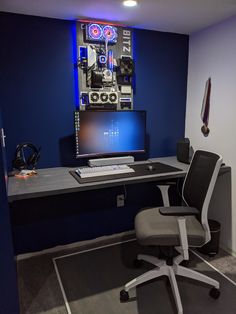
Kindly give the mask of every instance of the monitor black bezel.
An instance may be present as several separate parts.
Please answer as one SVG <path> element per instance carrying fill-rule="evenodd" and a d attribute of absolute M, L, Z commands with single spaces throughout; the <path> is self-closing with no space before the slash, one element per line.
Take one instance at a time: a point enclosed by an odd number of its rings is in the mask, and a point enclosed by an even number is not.
<path fill-rule="evenodd" d="M 144 125 L 145 132 L 144 137 L 144 150 L 135 150 L 119 152 L 105 153 L 101 153 L 85 154 L 81 154 L 77 155 L 76 153 L 76 159 L 95 157 L 103 158 L 113 156 L 124 156 L 128 154 L 145 154 L 147 150 L 147 139 L 146 141 L 147 133 L 147 128 L 146 130 L 147 122 L 147 115 L 146 110 L 118 110 L 114 111 L 110 110 L 76 110 L 74 114 L 79 113 L 79 114 L 85 112 L 97 112 L 101 113 L 108 112 L 139 112 L 145 114 Z M 75 137 L 77 136 L 75 131 Z"/>

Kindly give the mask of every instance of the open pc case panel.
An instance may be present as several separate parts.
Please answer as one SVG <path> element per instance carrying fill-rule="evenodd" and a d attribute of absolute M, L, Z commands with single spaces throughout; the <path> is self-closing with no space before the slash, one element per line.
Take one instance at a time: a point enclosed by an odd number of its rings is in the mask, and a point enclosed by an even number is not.
<path fill-rule="evenodd" d="M 132 40 L 132 29 L 125 27 L 117 26 L 107 23 L 83 21 L 78 21 L 76 31 L 77 43 L 79 95 L 80 99 L 79 104 L 79 110 L 133 110 L 133 88 L 134 66 Z"/>

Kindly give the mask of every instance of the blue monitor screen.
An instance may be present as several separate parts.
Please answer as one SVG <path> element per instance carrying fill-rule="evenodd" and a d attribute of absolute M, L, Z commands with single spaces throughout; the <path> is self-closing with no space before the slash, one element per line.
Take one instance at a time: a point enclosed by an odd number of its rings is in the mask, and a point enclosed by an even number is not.
<path fill-rule="evenodd" d="M 75 114 L 76 142 L 76 157 L 97 156 L 112 155 L 116 155 L 128 153 L 141 153 L 145 152 L 146 122 L 146 111 L 78 111 Z"/>

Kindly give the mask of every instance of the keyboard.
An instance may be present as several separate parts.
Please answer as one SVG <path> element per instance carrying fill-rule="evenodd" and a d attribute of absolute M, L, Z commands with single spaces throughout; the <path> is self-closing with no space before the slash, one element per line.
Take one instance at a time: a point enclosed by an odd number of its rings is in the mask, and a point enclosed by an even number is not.
<path fill-rule="evenodd" d="M 108 165 L 110 166 L 106 166 L 86 167 L 81 167 L 76 170 L 76 172 L 81 178 L 85 178 L 102 176 L 118 174 L 129 173 L 135 172 L 134 169 L 133 169 L 126 165 Z"/>

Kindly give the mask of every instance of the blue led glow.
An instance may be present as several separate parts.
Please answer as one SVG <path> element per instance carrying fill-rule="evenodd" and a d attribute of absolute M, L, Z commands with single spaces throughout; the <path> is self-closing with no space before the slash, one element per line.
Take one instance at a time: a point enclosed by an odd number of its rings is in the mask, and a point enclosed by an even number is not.
<path fill-rule="evenodd" d="M 103 37 L 107 40 L 109 41 L 107 42 L 116 42 L 117 38 L 117 29 L 114 27 L 109 25 L 105 25 L 107 26 L 104 26 L 103 31 Z"/>
<path fill-rule="evenodd" d="M 72 44 L 72 56 L 73 64 L 76 65 L 77 65 L 78 58 L 77 43 L 77 38 L 76 23 L 73 23 L 71 28 Z M 79 108 L 79 88 L 78 73 L 77 66 L 74 66 L 74 96 L 75 106 L 78 111 Z"/>
<path fill-rule="evenodd" d="M 99 58 L 99 63 L 104 64 L 107 62 L 107 59 L 105 55 L 100 55 Z"/>
<path fill-rule="evenodd" d="M 113 52 L 114 51 L 110 50 L 108 52 L 108 69 L 112 71 L 113 72 L 114 63 L 113 62 Z"/>
<path fill-rule="evenodd" d="M 100 40 L 102 38 L 103 32 L 102 27 L 98 24 L 92 23 L 94 24 L 89 24 L 88 27 L 88 34 L 91 39 L 96 40 Z"/>

